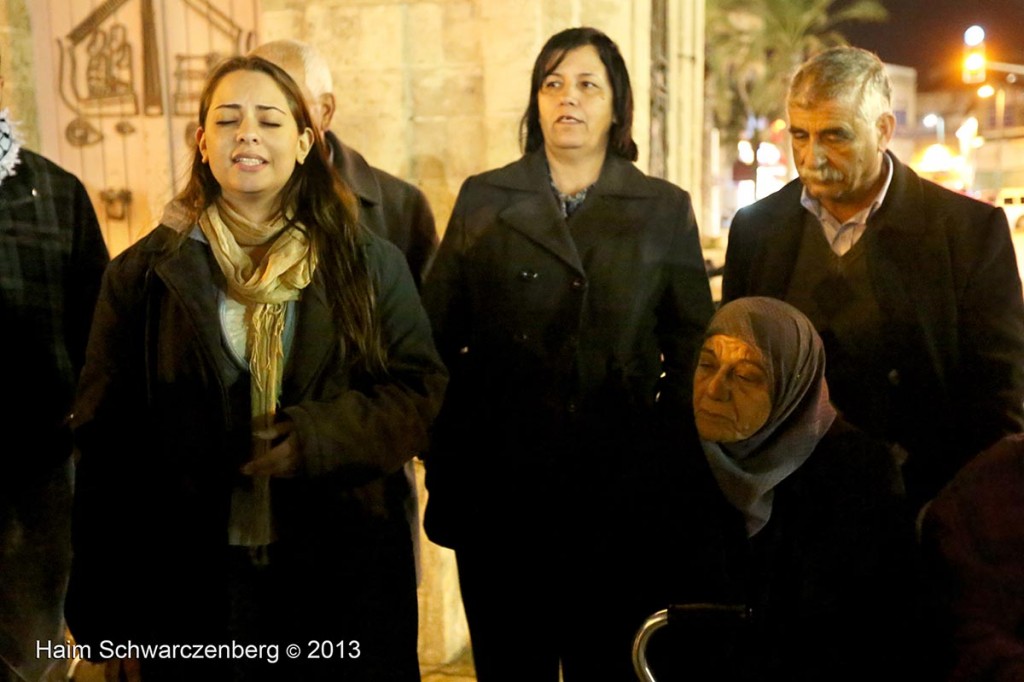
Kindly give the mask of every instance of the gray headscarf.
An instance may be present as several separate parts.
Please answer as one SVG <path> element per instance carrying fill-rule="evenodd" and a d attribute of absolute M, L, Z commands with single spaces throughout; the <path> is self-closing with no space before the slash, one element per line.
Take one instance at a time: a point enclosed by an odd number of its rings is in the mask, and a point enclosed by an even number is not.
<path fill-rule="evenodd" d="M 836 412 L 830 403 L 825 374 L 825 355 L 821 340 L 810 321 L 796 308 L 779 300 L 763 297 L 749 297 L 735 300 L 721 307 L 710 321 L 705 337 L 724 335 L 739 339 L 759 349 L 762 354 L 771 389 L 771 411 L 765 424 L 748 439 L 731 443 L 700 441 L 713 474 L 727 500 L 745 516 L 748 536 L 753 536 L 767 524 L 771 514 L 774 488 L 807 460 L 836 417 Z"/>

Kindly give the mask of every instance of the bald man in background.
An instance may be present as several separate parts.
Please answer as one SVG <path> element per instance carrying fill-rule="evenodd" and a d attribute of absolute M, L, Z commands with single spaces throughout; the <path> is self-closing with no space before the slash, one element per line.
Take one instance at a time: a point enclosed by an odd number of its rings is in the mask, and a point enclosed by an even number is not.
<path fill-rule="evenodd" d="M 425 197 L 418 188 L 369 164 L 361 154 L 345 144 L 329 129 L 336 107 L 330 70 L 324 58 L 310 45 L 294 40 L 279 40 L 262 44 L 249 53 L 261 57 L 282 68 L 296 81 L 302 90 L 313 119 L 317 124 L 331 152 L 331 161 L 341 177 L 358 198 L 361 223 L 398 246 L 405 255 L 417 288 L 421 286 L 423 276 L 437 247 L 438 238 L 432 213 Z"/>
<path fill-rule="evenodd" d="M 311 45 L 293 40 L 279 40 L 262 44 L 251 51 L 249 55 L 264 58 L 286 71 L 301 88 L 313 120 L 323 135 L 329 148 L 333 165 L 359 201 L 359 222 L 396 245 L 404 253 L 417 288 L 421 287 L 423 277 L 437 248 L 438 240 L 433 216 L 425 197 L 418 188 L 368 164 L 364 157 L 341 141 L 329 128 L 336 107 L 329 67 L 323 57 Z M 404 466 L 410 492 L 406 499 L 405 511 L 412 538 L 418 584 L 421 577 L 420 546 L 420 519 L 415 474 L 411 460 Z"/>

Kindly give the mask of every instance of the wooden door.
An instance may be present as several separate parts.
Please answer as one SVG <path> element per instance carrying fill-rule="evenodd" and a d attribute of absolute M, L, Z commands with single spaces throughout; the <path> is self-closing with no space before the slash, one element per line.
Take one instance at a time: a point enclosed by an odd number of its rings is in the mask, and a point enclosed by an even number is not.
<path fill-rule="evenodd" d="M 42 153 L 80 178 L 90 193 L 111 254 L 117 254 L 156 226 L 165 203 L 181 188 L 193 150 L 199 92 L 210 67 L 224 57 L 245 52 L 255 45 L 259 0 L 35 0 L 29 3 L 34 36 Z"/>

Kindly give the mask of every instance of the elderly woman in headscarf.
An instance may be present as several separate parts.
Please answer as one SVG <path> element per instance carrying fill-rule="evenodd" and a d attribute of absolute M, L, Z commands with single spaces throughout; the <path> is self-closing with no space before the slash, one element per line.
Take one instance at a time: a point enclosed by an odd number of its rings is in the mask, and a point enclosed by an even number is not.
<path fill-rule="evenodd" d="M 905 504 L 898 464 L 888 448 L 843 421 L 829 401 L 822 342 L 809 320 L 793 306 L 771 298 L 744 298 L 723 306 L 709 322 L 694 374 L 693 411 L 705 462 L 696 461 L 695 479 L 707 484 L 689 498 L 698 529 L 689 536 L 695 556 L 689 558 L 677 601 L 722 602 L 746 607 L 747 619 L 720 627 L 701 624 L 675 643 L 698 668 L 703 657 L 717 679 L 866 680 L 901 672 L 911 650 L 906 640 L 907 623 L 914 615 L 912 582 L 913 526 Z"/>

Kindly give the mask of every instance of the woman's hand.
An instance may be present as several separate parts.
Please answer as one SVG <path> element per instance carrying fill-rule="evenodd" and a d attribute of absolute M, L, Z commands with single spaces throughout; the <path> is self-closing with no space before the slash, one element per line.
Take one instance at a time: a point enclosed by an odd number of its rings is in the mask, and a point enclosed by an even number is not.
<path fill-rule="evenodd" d="M 241 472 L 245 475 L 256 476 L 293 477 L 299 472 L 300 456 L 297 436 L 294 430 L 294 424 L 289 421 L 280 421 L 265 429 L 253 433 L 254 438 L 269 441 L 269 448 L 263 456 L 254 459 L 243 466 Z"/>

